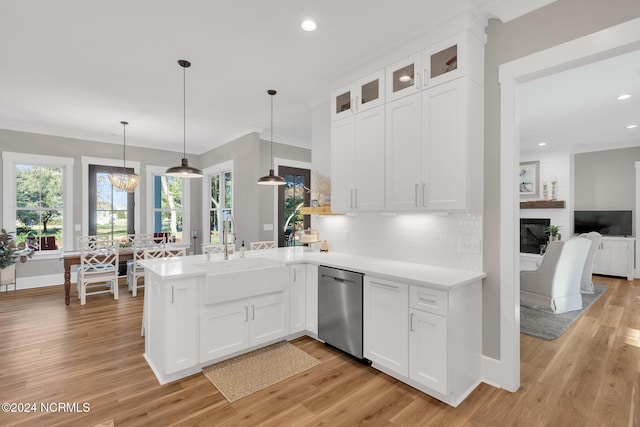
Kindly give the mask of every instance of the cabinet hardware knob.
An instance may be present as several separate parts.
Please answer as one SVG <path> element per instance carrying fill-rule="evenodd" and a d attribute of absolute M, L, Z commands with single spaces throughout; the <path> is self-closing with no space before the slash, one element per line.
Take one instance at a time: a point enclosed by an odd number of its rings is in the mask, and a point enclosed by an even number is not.
<path fill-rule="evenodd" d="M 415 313 L 411 313 L 410 316 L 410 330 L 411 332 L 415 331 L 414 325 Z"/>

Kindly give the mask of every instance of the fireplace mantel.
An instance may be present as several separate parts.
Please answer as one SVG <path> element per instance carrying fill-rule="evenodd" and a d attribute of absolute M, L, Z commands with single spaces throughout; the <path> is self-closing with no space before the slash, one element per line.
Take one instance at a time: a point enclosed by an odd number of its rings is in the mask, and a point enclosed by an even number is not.
<path fill-rule="evenodd" d="M 566 203 L 562 200 L 538 200 L 534 201 L 520 201 L 520 209 L 542 209 L 557 208 L 561 209 L 565 208 Z"/>

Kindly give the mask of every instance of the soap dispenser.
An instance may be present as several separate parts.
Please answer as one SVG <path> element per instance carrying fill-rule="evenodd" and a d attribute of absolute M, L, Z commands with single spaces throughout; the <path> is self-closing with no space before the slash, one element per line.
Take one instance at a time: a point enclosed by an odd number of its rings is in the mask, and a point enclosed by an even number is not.
<path fill-rule="evenodd" d="M 240 258 L 245 258 L 246 253 L 246 249 L 244 241 L 242 241 L 240 249 Z"/>

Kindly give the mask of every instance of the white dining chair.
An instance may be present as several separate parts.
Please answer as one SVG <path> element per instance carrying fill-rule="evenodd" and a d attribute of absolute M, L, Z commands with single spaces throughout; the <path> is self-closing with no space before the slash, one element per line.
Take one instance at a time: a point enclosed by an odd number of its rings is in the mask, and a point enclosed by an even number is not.
<path fill-rule="evenodd" d="M 224 253 L 224 244 L 205 244 L 201 245 L 202 254 L 213 254 Z M 235 248 L 233 245 L 229 245 L 228 248 L 228 253 L 230 254 L 235 252 Z"/>
<path fill-rule="evenodd" d="M 144 277 L 144 269 L 138 262 L 144 259 L 144 250 L 163 248 L 164 243 L 158 243 L 156 238 L 154 238 L 153 234 L 141 234 L 139 235 L 129 235 L 128 239 L 131 244 L 131 247 L 133 259 L 128 261 L 127 262 L 127 282 L 128 290 L 132 292 L 132 297 L 136 297 L 138 288 L 144 287 L 144 285 L 140 283 L 140 279 Z"/>
<path fill-rule="evenodd" d="M 273 249 L 278 247 L 276 241 L 259 241 L 257 242 L 251 242 L 250 245 L 250 250 L 258 250 L 269 249 Z"/>
<path fill-rule="evenodd" d="M 94 240 L 92 243 L 81 248 L 80 266 L 78 267 L 77 290 L 81 305 L 85 305 L 87 295 L 91 295 L 105 293 L 113 293 L 114 299 L 118 300 L 118 283 L 119 251 L 117 246 L 118 242 L 101 238 L 99 242 Z"/>

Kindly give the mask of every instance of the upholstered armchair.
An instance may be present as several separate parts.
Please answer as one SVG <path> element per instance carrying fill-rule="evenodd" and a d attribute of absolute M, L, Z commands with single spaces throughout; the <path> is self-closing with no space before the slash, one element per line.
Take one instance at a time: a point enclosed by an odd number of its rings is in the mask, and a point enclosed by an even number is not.
<path fill-rule="evenodd" d="M 520 272 L 520 299 L 521 305 L 537 309 L 550 310 L 557 314 L 580 309 L 582 308 L 582 297 L 580 292 L 582 276 L 585 264 L 591 245 L 591 240 L 585 238 L 578 237 L 563 241 L 555 241 L 549 245 L 540 265 L 537 270 Z"/>
<path fill-rule="evenodd" d="M 597 232 L 590 232 L 579 235 L 592 241 L 591 246 L 586 260 L 585 265 L 582 276 L 581 283 L 581 292 L 590 294 L 594 293 L 594 287 L 592 279 L 593 269 L 593 265 L 595 256 L 602 239 L 601 234 Z"/>

